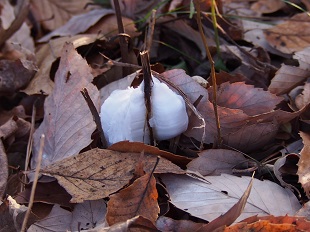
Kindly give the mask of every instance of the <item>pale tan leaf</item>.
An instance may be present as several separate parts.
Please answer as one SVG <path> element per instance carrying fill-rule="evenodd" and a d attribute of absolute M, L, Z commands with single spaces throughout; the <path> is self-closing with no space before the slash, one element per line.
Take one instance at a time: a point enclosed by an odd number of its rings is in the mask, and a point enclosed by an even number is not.
<path fill-rule="evenodd" d="M 300 132 L 304 145 L 304 146 L 301 152 L 300 153 L 300 159 L 298 163 L 298 169 L 297 173 L 299 177 L 299 182 L 301 183 L 304 190 L 308 197 L 309 199 L 310 197 L 310 135 L 306 133 L 302 132 Z"/>
<path fill-rule="evenodd" d="M 111 196 L 108 203 L 107 222 L 111 225 L 121 222 L 140 215 L 155 223 L 158 216 L 160 210 L 157 201 L 158 195 L 156 187 L 156 182 L 155 177 L 151 174 L 145 174 L 145 175 L 135 180 L 133 184 L 117 193 Z"/>
<path fill-rule="evenodd" d="M 213 231 L 217 229 L 220 229 L 226 226 L 228 226 L 235 222 L 237 218 L 241 215 L 247 202 L 247 200 L 250 194 L 254 179 L 253 176 L 249 183 L 247 188 L 236 204 L 235 204 L 224 214 L 220 216 L 206 225 L 200 228 L 199 232 L 208 231 Z"/>
<path fill-rule="evenodd" d="M 271 0 L 273 1 L 267 0 L 260 0 L 252 4 L 251 9 L 252 10 L 256 12 L 258 12 L 262 14 L 266 14 L 275 12 L 285 7 L 285 3 L 281 0 Z"/>
<path fill-rule="evenodd" d="M 205 176 L 205 182 L 182 175 L 183 176 L 171 175 L 166 174 L 161 176 L 169 194 L 172 204 L 181 209 L 195 216 L 209 221 L 213 220 L 228 211 L 241 197 L 247 187 L 251 177 L 239 177 L 223 174 L 220 176 Z M 298 200 L 290 190 L 284 189 L 273 182 L 267 180 L 263 181 L 254 179 L 253 186 L 250 195 L 243 211 L 238 220 L 254 215 L 286 215 L 284 214 L 294 215 L 300 207 Z"/>
<path fill-rule="evenodd" d="M 187 165 L 187 169 L 191 170 L 192 171 L 196 171 L 205 176 L 208 175 L 220 175 L 221 173 L 232 174 L 233 174 L 233 170 L 232 169 L 238 165 L 246 161 L 246 160 L 242 154 L 238 152 L 230 150 L 220 149 L 208 149 L 210 150 L 206 150 L 199 153 L 199 157 L 193 160 Z"/>
<path fill-rule="evenodd" d="M 29 84 L 29 85 L 22 91 L 29 95 L 38 94 L 51 94 L 54 86 L 54 82 L 50 78 L 50 73 L 53 62 L 57 60 L 61 56 L 61 52 L 64 44 L 67 42 L 72 42 L 75 48 L 92 43 L 98 39 L 98 35 L 91 34 L 93 35 L 78 35 L 70 37 L 64 37 L 55 39 L 49 41 L 49 43 L 42 46 L 36 55 L 37 61 L 38 67 L 39 65 L 39 70 Z"/>
<path fill-rule="evenodd" d="M 44 106 L 44 119 L 40 126 L 34 133 L 34 155 L 32 159 L 32 168 L 36 165 L 39 146 L 39 142 L 41 134 L 45 134 L 45 142 L 42 163 L 42 167 L 54 162 L 76 154 L 91 142 L 91 135 L 96 127 L 91 113 L 88 106 L 80 92 L 84 86 L 88 91 L 90 96 L 96 107 L 99 105 L 99 90 L 91 83 L 93 79 L 90 68 L 87 63 L 75 50 L 72 43 L 66 43 L 63 49 L 59 67 L 55 77 L 55 87 L 52 94 L 46 98 Z"/>
<path fill-rule="evenodd" d="M 95 228 L 98 226 L 107 226 L 107 223 L 105 222 L 106 210 L 106 204 L 104 200 L 102 199 L 98 199 L 100 200 L 90 201 L 85 201 L 82 203 L 76 204 L 72 213 L 71 228 L 72 231 L 86 230 L 90 229 Z"/>
<path fill-rule="evenodd" d="M 265 31 L 266 38 L 270 45 L 284 53 L 290 54 L 294 52 L 303 50 L 305 48 L 310 46 L 310 29 L 309 25 L 310 21 L 310 16 L 306 13 L 301 13 L 294 16 L 289 20 L 281 24 L 277 25 L 272 28 Z"/>
<path fill-rule="evenodd" d="M 36 232 L 40 231 L 44 232 L 53 231 L 65 231 L 70 230 L 70 224 L 72 217 L 72 213 L 62 208 L 58 205 L 56 203 L 52 209 L 52 210 L 49 215 L 45 218 L 37 222 L 30 226 L 27 232 Z"/>
<path fill-rule="evenodd" d="M 77 155 L 55 163 L 41 170 L 41 174 L 46 174 L 55 177 L 58 181 L 67 191 L 72 197 L 71 202 L 81 202 L 85 200 L 95 200 L 104 198 L 117 191 L 127 184 L 132 177 L 141 153 L 124 153 L 108 150 L 94 149 Z M 185 173 L 182 169 L 161 157 L 159 163 L 155 170 L 155 173 Z M 157 156 L 155 155 L 150 155 L 146 153 L 144 160 L 144 171 L 151 172 L 156 162 Z"/>
<path fill-rule="evenodd" d="M 90 6 L 86 7 L 87 4 L 90 3 L 90 0 L 78 0 L 74 1 L 68 0 L 31 0 L 31 11 L 35 17 L 37 21 L 43 24 L 44 28 L 51 31 L 63 25 L 74 15 L 80 14 L 88 11 L 92 8 Z"/>
<path fill-rule="evenodd" d="M 218 105 L 224 107 L 232 109 L 237 109 L 241 110 L 245 113 L 250 116 L 268 112 L 274 109 L 283 99 L 282 97 L 279 97 L 271 93 L 260 88 L 255 88 L 251 85 L 247 85 L 242 82 L 236 82 L 231 84 L 227 82 L 220 85 L 217 91 L 217 101 Z M 212 102 L 212 89 L 210 95 Z"/>

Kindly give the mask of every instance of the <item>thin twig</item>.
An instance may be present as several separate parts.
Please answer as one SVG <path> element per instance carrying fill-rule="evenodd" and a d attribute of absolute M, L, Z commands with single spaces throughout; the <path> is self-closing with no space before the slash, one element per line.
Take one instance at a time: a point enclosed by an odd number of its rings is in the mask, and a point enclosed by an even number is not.
<path fill-rule="evenodd" d="M 151 51 L 151 47 L 153 38 L 154 30 L 156 19 L 156 11 L 154 8 L 152 11 L 152 15 L 151 15 L 149 24 L 148 29 L 146 34 L 145 43 L 145 50 L 149 51 L 149 52 Z"/>
<path fill-rule="evenodd" d="M 151 99 L 152 89 L 152 84 L 151 86 L 152 79 L 151 70 L 149 60 L 149 56 L 148 51 L 144 51 L 140 53 L 142 65 L 143 74 L 144 84 L 144 95 L 146 110 L 146 120 L 147 126 L 149 130 L 150 134 L 150 144 L 153 145 L 154 145 L 154 139 L 153 130 L 151 126 L 150 125 L 149 121 L 152 115 Z"/>
<path fill-rule="evenodd" d="M 220 121 L 219 119 L 217 107 L 217 86 L 216 81 L 215 68 L 214 61 L 211 55 L 207 41 L 202 27 L 201 16 L 200 4 L 198 0 L 194 0 L 195 7 L 197 12 L 197 16 L 196 17 L 199 30 L 205 49 L 207 53 L 208 59 L 211 65 L 211 74 L 213 85 L 213 104 L 215 117 L 217 130 L 217 146 L 221 147 L 222 142 L 221 133 Z"/>
<path fill-rule="evenodd" d="M 21 231 L 22 232 L 26 231 L 27 223 L 30 215 L 34 200 L 35 192 L 39 176 L 39 173 L 41 166 L 42 157 L 44 145 L 45 136 L 46 135 L 42 134 L 40 140 L 40 144 L 39 148 L 37 164 L 36 166 L 34 178 L 31 191 L 28 207 L 27 211 L 24 218 L 22 226 Z"/>
<path fill-rule="evenodd" d="M 120 48 L 121 52 L 122 60 L 124 63 L 131 63 L 129 62 L 128 49 L 128 41 L 122 36 L 120 36 L 119 39 Z M 125 32 L 122 20 L 122 16 L 120 8 L 119 1 L 117 0 L 113 0 L 114 4 L 115 12 L 117 19 L 118 30 L 120 34 Z M 123 76 L 126 76 L 130 74 L 130 69 L 128 68 L 123 68 Z"/>
<path fill-rule="evenodd" d="M 29 137 L 27 147 L 26 158 L 25 162 L 25 166 L 24 170 L 27 171 L 28 169 L 30 159 L 30 155 L 32 150 L 33 140 L 33 136 L 35 123 L 36 111 L 35 103 L 34 102 L 32 110 L 31 125 L 29 135 Z M 26 183 L 26 176 L 25 173 L 22 177 L 22 183 Z M 25 184 L 22 184 L 21 187 L 21 191 L 23 191 L 25 186 Z"/>
<path fill-rule="evenodd" d="M 88 93 L 87 89 L 85 88 L 84 87 L 81 91 L 81 93 L 85 100 L 88 105 L 89 108 L 92 114 L 98 130 L 99 132 L 100 137 L 102 145 L 103 148 L 107 148 L 107 142 L 105 138 L 104 133 L 101 122 L 99 114 L 96 107 L 95 106 L 91 98 Z"/>

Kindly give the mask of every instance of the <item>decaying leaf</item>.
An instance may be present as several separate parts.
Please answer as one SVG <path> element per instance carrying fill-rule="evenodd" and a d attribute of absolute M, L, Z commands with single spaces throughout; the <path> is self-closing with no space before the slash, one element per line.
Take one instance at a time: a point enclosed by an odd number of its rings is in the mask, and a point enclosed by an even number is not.
<path fill-rule="evenodd" d="M 53 30 L 61 26 L 65 23 L 74 15 L 82 13 L 87 11 L 91 9 L 91 7 L 86 7 L 89 2 L 88 0 L 79 0 L 73 2 L 69 0 L 43 0 L 45 1 L 37 0 L 31 0 L 31 6 L 32 12 L 38 22 L 42 23 L 45 29 L 49 30 Z"/>
<path fill-rule="evenodd" d="M 110 9 L 96 9 L 94 10 L 84 14 L 73 16 L 66 24 L 61 27 L 58 28 L 40 39 L 39 42 L 46 42 L 50 40 L 52 38 L 56 36 L 60 36 L 63 37 L 68 36 L 72 36 L 84 32 L 99 21 L 101 18 L 107 15 L 115 13 L 114 12 L 114 11 Z"/>
<path fill-rule="evenodd" d="M 98 34 L 86 34 L 84 35 L 78 35 L 70 37 L 63 37 L 51 40 L 50 40 L 48 44 L 43 45 L 37 53 L 36 56 L 39 69 L 38 71 L 30 82 L 28 86 L 22 91 L 29 95 L 38 94 L 51 94 L 54 86 L 54 82 L 50 79 L 50 75 L 51 67 L 54 61 L 61 56 L 61 54 L 63 47 L 66 42 L 72 42 L 75 48 L 92 43 L 98 39 Z"/>
<path fill-rule="evenodd" d="M 180 232 L 197 231 L 205 224 L 201 223 L 197 223 L 193 222 L 190 220 L 175 220 L 168 217 L 162 216 L 161 216 L 157 219 L 156 224 L 156 226 L 160 231 L 165 232 L 176 231 Z"/>
<path fill-rule="evenodd" d="M 300 132 L 300 134 L 303 140 L 304 146 L 301 152 L 300 153 L 300 159 L 298 163 L 298 171 L 297 173 L 299 177 L 299 181 L 302 185 L 306 194 L 307 194 L 308 198 L 310 198 L 310 152 L 310 135 L 306 133 L 302 132 Z"/>
<path fill-rule="evenodd" d="M 141 153 L 123 153 L 109 150 L 99 149 L 94 149 L 68 158 L 55 163 L 41 170 L 41 174 L 46 174 L 55 177 L 58 181 L 67 191 L 73 197 L 70 202 L 81 202 L 85 200 L 94 200 L 104 198 L 117 191 L 127 184 L 132 177 Z M 161 158 L 155 170 L 155 173 L 184 173 L 184 171 L 164 158 Z M 144 172 L 151 172 L 156 162 L 157 156 L 153 155 L 145 154 L 145 163 Z"/>
<path fill-rule="evenodd" d="M 211 175 L 219 175 L 223 173 L 229 174 L 233 174 L 233 170 L 236 166 L 241 164 L 246 161 L 245 157 L 240 153 L 235 151 L 222 149 L 210 149 L 198 153 L 199 157 L 191 161 L 187 166 L 189 170 L 198 172 L 204 176 Z"/>
<path fill-rule="evenodd" d="M 301 13 L 294 16 L 289 20 L 281 24 L 277 25 L 272 28 L 265 31 L 266 38 L 270 45 L 284 53 L 288 54 L 302 50 L 310 45 L 310 30 L 309 26 L 310 19 L 309 15 L 305 12 L 306 13 Z"/>
<path fill-rule="evenodd" d="M 150 173 L 143 176 L 135 180 L 133 184 L 117 193 L 111 196 L 108 203 L 107 222 L 111 225 L 121 222 L 140 215 L 148 219 L 154 224 L 156 220 L 160 209 L 157 202 L 158 195 L 156 187 L 156 181 L 154 176 Z"/>
<path fill-rule="evenodd" d="M 71 230 L 72 231 L 86 230 L 95 228 L 99 226 L 107 226 L 107 223 L 105 222 L 106 210 L 106 204 L 104 200 L 100 199 L 101 200 L 89 201 L 85 201 L 76 205 L 72 213 Z"/>
<path fill-rule="evenodd" d="M 52 209 L 52 210 L 49 215 L 45 218 L 35 223 L 29 227 L 28 232 L 47 231 L 65 231 L 70 230 L 70 224 L 72 216 L 72 213 L 60 207 L 60 206 L 56 204 Z"/>
<path fill-rule="evenodd" d="M 285 3 L 281 0 L 275 0 L 271 1 L 267 0 L 260 0 L 256 2 L 251 6 L 252 11 L 258 12 L 262 14 L 267 13 L 271 13 L 275 12 L 279 10 L 285 6 Z"/>
<path fill-rule="evenodd" d="M 166 174 L 161 176 L 169 194 L 172 204 L 181 209 L 195 216 L 206 220 L 211 221 L 228 211 L 240 198 L 244 192 L 250 180 L 250 177 L 242 177 L 242 178 L 224 174 L 220 176 L 208 176 L 204 179 L 210 183 L 205 182 L 185 176 L 170 175 Z M 298 200 L 290 190 L 285 189 L 274 183 L 266 180 L 262 181 L 254 179 L 252 190 L 244 209 L 238 220 L 241 220 L 253 215 L 286 215 L 284 214 L 294 215 L 300 207 Z"/>
<path fill-rule="evenodd" d="M 44 109 L 44 119 L 41 125 L 34 133 L 34 155 L 32 159 L 32 168 L 36 165 L 39 146 L 39 142 L 41 134 L 45 134 L 45 142 L 43 154 L 42 167 L 54 162 L 76 154 L 91 142 L 91 133 L 95 130 L 96 126 L 90 111 L 80 91 L 85 87 L 88 91 L 93 102 L 98 108 L 99 98 L 99 92 L 95 86 L 91 83 L 93 79 L 90 68 L 85 60 L 76 52 L 72 43 L 66 43 L 63 49 L 59 67 L 55 77 L 55 87 L 52 94 L 46 98 Z"/>

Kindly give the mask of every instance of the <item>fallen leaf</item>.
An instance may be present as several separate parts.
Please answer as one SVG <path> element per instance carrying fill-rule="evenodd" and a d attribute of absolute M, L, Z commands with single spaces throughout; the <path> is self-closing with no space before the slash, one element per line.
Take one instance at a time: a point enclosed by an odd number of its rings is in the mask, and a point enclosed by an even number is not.
<path fill-rule="evenodd" d="M 168 217 L 162 216 L 161 216 L 157 219 L 156 224 L 157 229 L 158 229 L 163 232 L 167 232 L 176 231 L 181 232 L 196 231 L 204 225 L 203 223 L 196 223 L 189 220 L 175 220 Z"/>
<path fill-rule="evenodd" d="M 242 154 L 238 152 L 230 150 L 220 149 L 210 149 L 198 153 L 199 157 L 194 159 L 189 163 L 188 162 L 187 168 L 192 171 L 196 171 L 200 173 L 200 174 L 204 176 L 211 175 L 219 175 L 223 173 L 229 174 L 233 174 L 233 170 L 237 165 L 245 162 L 246 160 Z"/>
<path fill-rule="evenodd" d="M 185 168 L 187 164 L 191 161 L 189 158 L 182 156 L 176 155 L 172 153 L 165 151 L 153 146 L 138 142 L 121 141 L 112 145 L 107 148 L 110 150 L 122 152 L 130 152 L 139 153 L 144 152 L 146 153 L 155 155 L 160 156 L 183 168 L 184 167 Z"/>
<path fill-rule="evenodd" d="M 310 220 L 310 201 L 309 201 L 305 203 L 300 210 L 299 209 L 295 216 L 301 217 L 305 217 L 309 222 Z"/>
<path fill-rule="evenodd" d="M 247 200 L 250 194 L 254 179 L 253 176 L 249 183 L 247 188 L 236 204 L 235 204 L 224 214 L 219 216 L 219 217 L 205 225 L 200 228 L 199 231 L 203 232 L 204 231 L 213 231 L 217 229 L 220 229 L 226 226 L 230 225 L 235 222 L 237 218 L 241 215 L 247 202 Z"/>
<path fill-rule="evenodd" d="M 250 177 L 237 177 L 226 174 L 222 174 L 221 176 L 206 176 L 205 179 L 208 183 L 182 175 L 183 176 L 171 175 L 166 174 L 161 176 L 169 194 L 172 204 L 194 216 L 210 221 L 215 219 L 229 210 L 240 198 L 245 190 L 250 180 Z M 252 215 L 286 215 L 284 214 L 294 215 L 300 207 L 298 200 L 290 190 L 285 189 L 274 183 L 266 180 L 262 181 L 255 179 L 254 178 L 252 190 L 244 209 L 244 210 L 238 219 L 239 221 Z"/>
<path fill-rule="evenodd" d="M 70 230 L 70 224 L 72 216 L 72 213 L 62 208 L 58 205 L 56 203 L 52 209 L 52 210 L 49 215 L 45 218 L 33 224 L 28 228 L 27 232 L 48 231 L 65 231 Z"/>
<path fill-rule="evenodd" d="M 275 0 L 271 1 L 267 0 L 260 0 L 252 4 L 251 9 L 252 10 L 261 14 L 266 14 L 275 12 L 285 7 L 285 3 L 281 0 Z"/>
<path fill-rule="evenodd" d="M 127 184 L 132 178 L 136 164 L 140 157 L 140 153 L 124 153 L 96 148 L 91 150 L 68 158 L 55 163 L 41 170 L 41 174 L 46 174 L 55 177 L 61 186 L 63 186 L 72 197 L 71 201 L 72 203 L 81 202 L 85 200 L 95 200 L 107 197 L 111 194 L 117 191 Z M 154 173 L 184 173 L 184 171 L 175 165 L 161 157 Z M 151 172 L 156 162 L 157 156 L 147 154 L 146 152 L 144 162 L 145 160 L 144 172 Z"/>
<path fill-rule="evenodd" d="M 87 230 L 95 228 L 99 226 L 108 226 L 106 222 L 105 223 L 106 211 L 106 204 L 104 200 L 100 199 L 101 200 L 89 201 L 85 201 L 82 203 L 76 204 L 72 213 L 71 227 L 71 231 L 74 231 Z"/>
<path fill-rule="evenodd" d="M 51 94 L 54 86 L 54 82 L 50 78 L 50 73 L 52 64 L 61 56 L 61 52 L 65 43 L 68 42 L 72 42 L 75 48 L 77 48 L 81 46 L 90 44 L 94 42 L 98 39 L 98 35 L 90 34 L 91 35 L 84 34 L 86 35 L 78 35 L 70 37 L 63 37 L 51 40 L 50 40 L 48 44 L 43 45 L 40 49 L 36 54 L 37 62 L 39 69 L 29 84 L 23 91 L 24 92 L 29 95 L 38 94 L 42 94 L 42 93 L 47 95 Z M 105 40 L 105 38 L 101 38 L 99 39 Z"/>
<path fill-rule="evenodd" d="M 298 169 L 297 173 L 299 177 L 299 182 L 301 183 L 304 190 L 308 198 L 310 198 L 310 175 L 309 177 L 310 169 L 310 157 L 309 159 L 310 151 L 310 135 L 306 133 L 302 132 L 300 132 L 300 137 L 301 135 L 304 145 L 304 146 L 301 152 L 300 153 L 300 159 L 298 163 Z"/>
<path fill-rule="evenodd" d="M 303 92 L 298 95 L 295 100 L 295 103 L 298 109 L 301 109 L 307 105 L 310 101 L 310 82 L 308 82 L 304 85 L 304 89 Z"/>
<path fill-rule="evenodd" d="M 76 35 L 82 33 L 86 31 L 92 26 L 97 23 L 100 19 L 110 14 L 114 14 L 114 11 L 111 9 L 96 9 L 89 12 L 79 15 L 73 16 L 67 23 L 41 38 L 38 42 L 48 42 L 52 37 L 59 36 L 63 37 L 66 36 L 71 36 Z"/>
<path fill-rule="evenodd" d="M 30 81 L 35 73 L 33 70 L 29 70 L 23 66 L 23 64 L 18 60 L 14 61 L 6 60 L 0 60 L 0 64 L 1 68 L 0 73 L 1 78 L 0 85 L 0 95 L 11 95 L 17 92 L 21 89 L 27 86 Z"/>
<path fill-rule="evenodd" d="M 160 210 L 157 201 L 158 195 L 156 187 L 156 182 L 155 178 L 152 173 L 143 176 L 135 180 L 132 185 L 111 196 L 108 204 L 107 221 L 109 225 L 112 225 L 129 219 L 139 215 L 144 217 L 154 223 L 158 216 Z"/>
<path fill-rule="evenodd" d="M 241 110 L 248 115 L 251 116 L 268 112 L 274 109 L 283 99 L 282 97 L 279 97 L 271 93 L 260 88 L 255 88 L 251 85 L 247 85 L 242 82 L 229 83 L 227 82 L 220 85 L 217 91 L 217 104 L 220 106 L 232 109 L 237 109 Z M 211 88 L 209 93 L 210 101 L 212 101 L 213 92 Z"/>
<path fill-rule="evenodd" d="M 13 134 L 18 128 L 17 122 L 16 121 L 18 120 L 14 117 L 11 118 L 4 124 L 0 126 L 0 138 L 6 139 L 7 138 Z"/>
<path fill-rule="evenodd" d="M 0 173 L 0 198 L 1 200 L 5 192 L 8 179 L 8 167 L 7 154 L 6 154 L 1 138 L 0 141 L 0 162 L 1 166 Z"/>
<path fill-rule="evenodd" d="M 73 15 L 81 14 L 81 13 L 89 11 L 91 8 L 90 6 L 86 7 L 90 1 L 86 0 L 79 0 L 73 2 L 69 0 L 43 0 L 45 1 L 37 0 L 33 0 L 31 3 L 31 11 L 34 16 L 36 20 L 42 24 L 44 28 L 51 31 L 61 26 L 67 22 Z"/>
<path fill-rule="evenodd" d="M 284 53 L 289 54 L 302 50 L 310 45 L 310 28 L 308 27 L 310 20 L 309 14 L 305 13 L 296 14 L 289 20 L 281 24 L 279 24 L 270 29 L 265 30 L 265 34 L 266 38 L 270 45 Z"/>
<path fill-rule="evenodd" d="M 273 224 L 266 220 L 261 220 L 250 224 L 244 223 L 238 223 L 234 225 L 224 229 L 224 232 L 232 232 L 247 231 L 260 232 L 279 231 L 291 232 L 295 232 L 298 230 L 295 230 L 295 225 L 291 224 Z"/>
<path fill-rule="evenodd" d="M 99 92 L 95 86 L 91 83 L 93 79 L 90 68 L 87 63 L 75 50 L 72 43 L 66 43 L 63 49 L 59 67 L 55 77 L 55 87 L 52 94 L 46 98 L 44 106 L 44 119 L 40 126 L 34 133 L 34 155 L 32 158 L 32 167 L 36 166 L 39 147 L 39 143 L 41 134 L 45 134 L 45 142 L 42 161 L 42 167 L 55 162 L 76 154 L 91 142 L 91 133 L 95 130 L 96 126 L 90 111 L 80 91 L 86 87 L 92 100 L 97 108 L 99 101 Z"/>
<path fill-rule="evenodd" d="M 117 223 L 109 227 L 100 226 L 92 230 L 88 230 L 87 232 L 118 232 L 122 231 L 139 232 L 143 232 L 158 231 L 152 222 L 151 222 L 147 219 L 141 216 L 136 216 L 136 217 L 129 219 L 123 222 Z"/>

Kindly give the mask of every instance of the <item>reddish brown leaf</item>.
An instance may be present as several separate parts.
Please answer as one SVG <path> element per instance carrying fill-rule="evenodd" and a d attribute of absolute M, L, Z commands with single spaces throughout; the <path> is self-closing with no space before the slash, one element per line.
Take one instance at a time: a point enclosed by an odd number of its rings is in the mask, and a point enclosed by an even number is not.
<path fill-rule="evenodd" d="M 141 153 L 123 153 L 109 150 L 99 149 L 97 148 L 57 162 L 41 170 L 41 173 L 53 176 L 58 180 L 59 184 L 63 186 L 72 197 L 71 202 L 81 202 L 85 200 L 94 200 L 104 198 L 117 191 L 127 184 L 132 179 L 134 170 L 139 159 Z M 164 158 L 161 158 L 155 170 L 155 173 L 175 173 L 182 174 L 184 171 Z M 144 172 L 151 172 L 156 162 L 157 156 L 145 154 Z"/>
<path fill-rule="evenodd" d="M 91 83 L 93 77 L 90 72 L 91 71 L 87 63 L 75 50 L 72 43 L 67 43 L 63 49 L 59 67 L 55 79 L 55 87 L 52 94 L 46 98 L 44 107 L 45 113 L 43 122 L 34 134 L 34 155 L 32 159 L 32 168 L 36 164 L 39 146 L 39 142 L 41 134 L 45 134 L 45 142 L 43 154 L 42 167 L 54 162 L 76 154 L 91 142 L 91 133 L 95 130 L 96 126 L 90 111 L 80 92 L 85 86 L 94 103 L 98 108 L 99 98 L 99 92 L 95 86 Z"/>
<path fill-rule="evenodd" d="M 217 91 L 217 101 L 218 105 L 224 107 L 232 109 L 237 109 L 241 110 L 245 113 L 250 116 L 268 112 L 274 109 L 278 103 L 279 103 L 284 99 L 273 94 L 260 88 L 255 88 L 251 85 L 247 85 L 241 82 L 232 83 L 232 84 L 227 82 L 220 85 Z M 211 92 L 209 95 L 212 102 L 212 90 L 209 91 Z"/>
<path fill-rule="evenodd" d="M 298 163 L 298 171 L 297 173 L 299 177 L 299 181 L 302 185 L 306 194 L 307 194 L 308 198 L 310 198 L 310 182 L 309 178 L 310 168 L 310 135 L 306 133 L 302 132 L 300 132 L 300 134 L 303 140 L 304 146 L 301 152 L 300 153 L 300 159 Z"/>
<path fill-rule="evenodd" d="M 275 12 L 279 10 L 285 6 L 285 3 L 281 0 L 275 0 L 271 1 L 267 0 L 260 0 L 251 5 L 251 9 L 256 12 L 258 12 L 262 14 L 266 14 Z"/>
<path fill-rule="evenodd" d="M 156 188 L 156 182 L 155 177 L 151 174 L 146 174 L 136 180 L 135 180 L 133 184 L 117 193 L 111 196 L 108 205 L 107 220 L 110 225 L 127 220 L 136 216 L 140 215 L 148 219 L 154 224 L 158 216 L 159 211 L 159 207 L 157 202 L 158 194 Z"/>
<path fill-rule="evenodd" d="M 176 155 L 172 153 L 162 150 L 161 150 L 156 147 L 148 145 L 143 143 L 137 142 L 122 141 L 111 145 L 108 149 L 110 150 L 124 152 L 132 152 L 139 153 L 143 151 L 147 154 L 151 154 L 163 157 L 168 160 L 177 165 L 184 167 L 191 161 L 190 159 L 182 156 Z"/>

